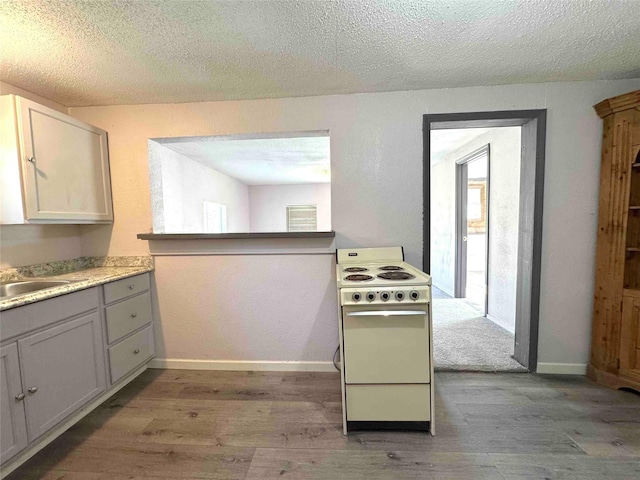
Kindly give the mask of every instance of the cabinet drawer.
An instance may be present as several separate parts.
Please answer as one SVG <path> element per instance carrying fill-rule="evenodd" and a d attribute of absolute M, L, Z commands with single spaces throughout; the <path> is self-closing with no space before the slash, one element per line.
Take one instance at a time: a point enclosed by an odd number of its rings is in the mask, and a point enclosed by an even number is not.
<path fill-rule="evenodd" d="M 149 289 L 149 274 L 143 274 L 127 278 L 110 283 L 104 285 L 105 304 L 108 304 L 135 294 L 143 292 Z"/>
<path fill-rule="evenodd" d="M 109 358 L 112 384 L 114 383 L 150 358 L 154 353 L 154 344 L 153 331 L 151 326 L 150 326 L 115 345 L 109 348 Z"/>
<path fill-rule="evenodd" d="M 110 344 L 125 336 L 143 326 L 151 322 L 152 318 L 150 293 L 148 292 L 113 305 L 106 308 L 107 337 Z"/>
<path fill-rule="evenodd" d="M 346 391 L 347 421 L 430 421 L 430 384 L 397 384 L 395 385 L 346 385 Z"/>
<path fill-rule="evenodd" d="M 8 339 L 55 323 L 67 318 L 97 309 L 99 305 L 98 287 L 94 287 L 89 289 L 75 292 L 52 298 L 1 312 L 2 320 L 2 327 L 0 331 L 0 342 Z"/>

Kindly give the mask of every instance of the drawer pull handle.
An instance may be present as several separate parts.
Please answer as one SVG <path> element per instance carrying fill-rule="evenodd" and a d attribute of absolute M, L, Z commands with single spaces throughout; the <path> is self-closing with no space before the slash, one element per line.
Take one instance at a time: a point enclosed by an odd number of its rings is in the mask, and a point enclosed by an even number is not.
<path fill-rule="evenodd" d="M 15 396 L 15 399 L 19 401 L 23 400 L 25 398 L 25 394 L 21 392 L 20 394 L 19 392 L 19 394 Z"/>
<path fill-rule="evenodd" d="M 131 284 L 127 287 L 131 290 L 132 290 L 136 287 L 132 284 Z"/>
<path fill-rule="evenodd" d="M 132 318 L 136 318 L 137 317 L 137 313 L 132 313 L 131 316 Z"/>
<path fill-rule="evenodd" d="M 38 390 L 38 388 L 34 386 L 29 388 L 28 389 L 28 393 L 33 394 L 37 392 Z"/>
<path fill-rule="evenodd" d="M 133 353 L 135 354 L 139 354 L 140 350 L 141 349 L 135 349 Z"/>

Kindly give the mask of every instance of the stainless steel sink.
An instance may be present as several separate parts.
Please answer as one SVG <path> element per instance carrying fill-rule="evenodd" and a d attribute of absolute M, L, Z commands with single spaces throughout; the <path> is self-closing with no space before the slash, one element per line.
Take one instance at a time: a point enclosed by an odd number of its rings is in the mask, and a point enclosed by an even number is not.
<path fill-rule="evenodd" d="M 28 293 L 55 287 L 72 283 L 71 281 L 63 280 L 26 280 L 24 281 L 16 281 L 0 283 L 0 300 Z"/>

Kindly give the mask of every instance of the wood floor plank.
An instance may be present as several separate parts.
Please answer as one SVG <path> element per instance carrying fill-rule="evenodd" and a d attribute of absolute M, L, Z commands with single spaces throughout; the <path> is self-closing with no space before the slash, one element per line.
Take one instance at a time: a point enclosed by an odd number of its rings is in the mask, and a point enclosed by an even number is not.
<path fill-rule="evenodd" d="M 598 388 L 590 385 L 585 386 L 575 386 L 567 387 L 563 386 L 549 387 L 517 387 L 515 392 L 529 399 L 532 403 L 542 405 L 597 406 L 640 407 L 640 395 L 629 392 Z"/>
<path fill-rule="evenodd" d="M 437 436 L 433 437 L 416 433 L 380 432 L 370 432 L 354 433 L 349 435 L 349 445 L 353 448 L 355 443 L 359 448 L 368 449 L 400 449 L 410 451 L 461 453 L 552 453 L 585 454 L 568 434 L 548 428 L 535 426 L 453 425 L 443 425 L 438 427 Z"/>
<path fill-rule="evenodd" d="M 623 480 L 637 480 L 640 476 L 640 462 L 636 459 L 613 459 L 584 456 L 552 455 L 515 455 L 491 454 L 490 457 L 506 480 L 604 480 L 608 479 Z"/>
<path fill-rule="evenodd" d="M 489 479 L 493 480 L 503 478 L 487 455 L 461 454 L 438 454 L 419 452 L 389 451 L 359 451 L 287 449 L 257 449 L 247 476 L 247 480 L 264 480 L 285 478 L 295 480 L 329 480 L 342 479 L 346 480 L 433 479 Z"/>
<path fill-rule="evenodd" d="M 49 460 L 52 464 L 49 469 L 69 472 L 93 474 L 98 473 L 114 476 L 118 475 L 145 476 L 165 478 L 196 478 L 222 480 L 244 480 L 255 449 L 189 445 L 119 444 L 112 442 L 86 442 L 76 446 L 71 452 L 63 456 L 55 456 Z M 32 471 L 41 470 L 36 466 L 31 466 Z"/>
<path fill-rule="evenodd" d="M 531 426 L 552 425 L 558 421 L 567 420 L 581 420 L 590 421 L 589 413 L 570 406 L 558 405 L 505 405 L 483 404 L 461 404 L 457 406 L 471 425 L 527 425 Z"/>
<path fill-rule="evenodd" d="M 446 397 L 447 403 L 462 404 L 496 404 L 519 405 L 532 405 L 533 401 L 524 393 L 517 389 L 512 387 L 488 385 L 475 386 L 459 385 L 452 385 L 448 384 L 443 386 L 438 389 L 438 394 L 439 398 Z"/>

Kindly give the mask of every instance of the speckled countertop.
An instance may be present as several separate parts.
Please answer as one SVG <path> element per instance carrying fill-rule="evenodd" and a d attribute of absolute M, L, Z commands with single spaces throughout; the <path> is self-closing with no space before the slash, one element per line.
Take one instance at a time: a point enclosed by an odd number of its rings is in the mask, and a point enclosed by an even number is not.
<path fill-rule="evenodd" d="M 0 282 L 41 279 L 52 280 L 68 280 L 72 283 L 0 299 L 0 311 L 5 310 L 99 285 L 121 279 L 152 271 L 154 269 L 152 257 L 80 257 L 72 260 L 48 263 L 2 270 L 0 272 Z"/>

